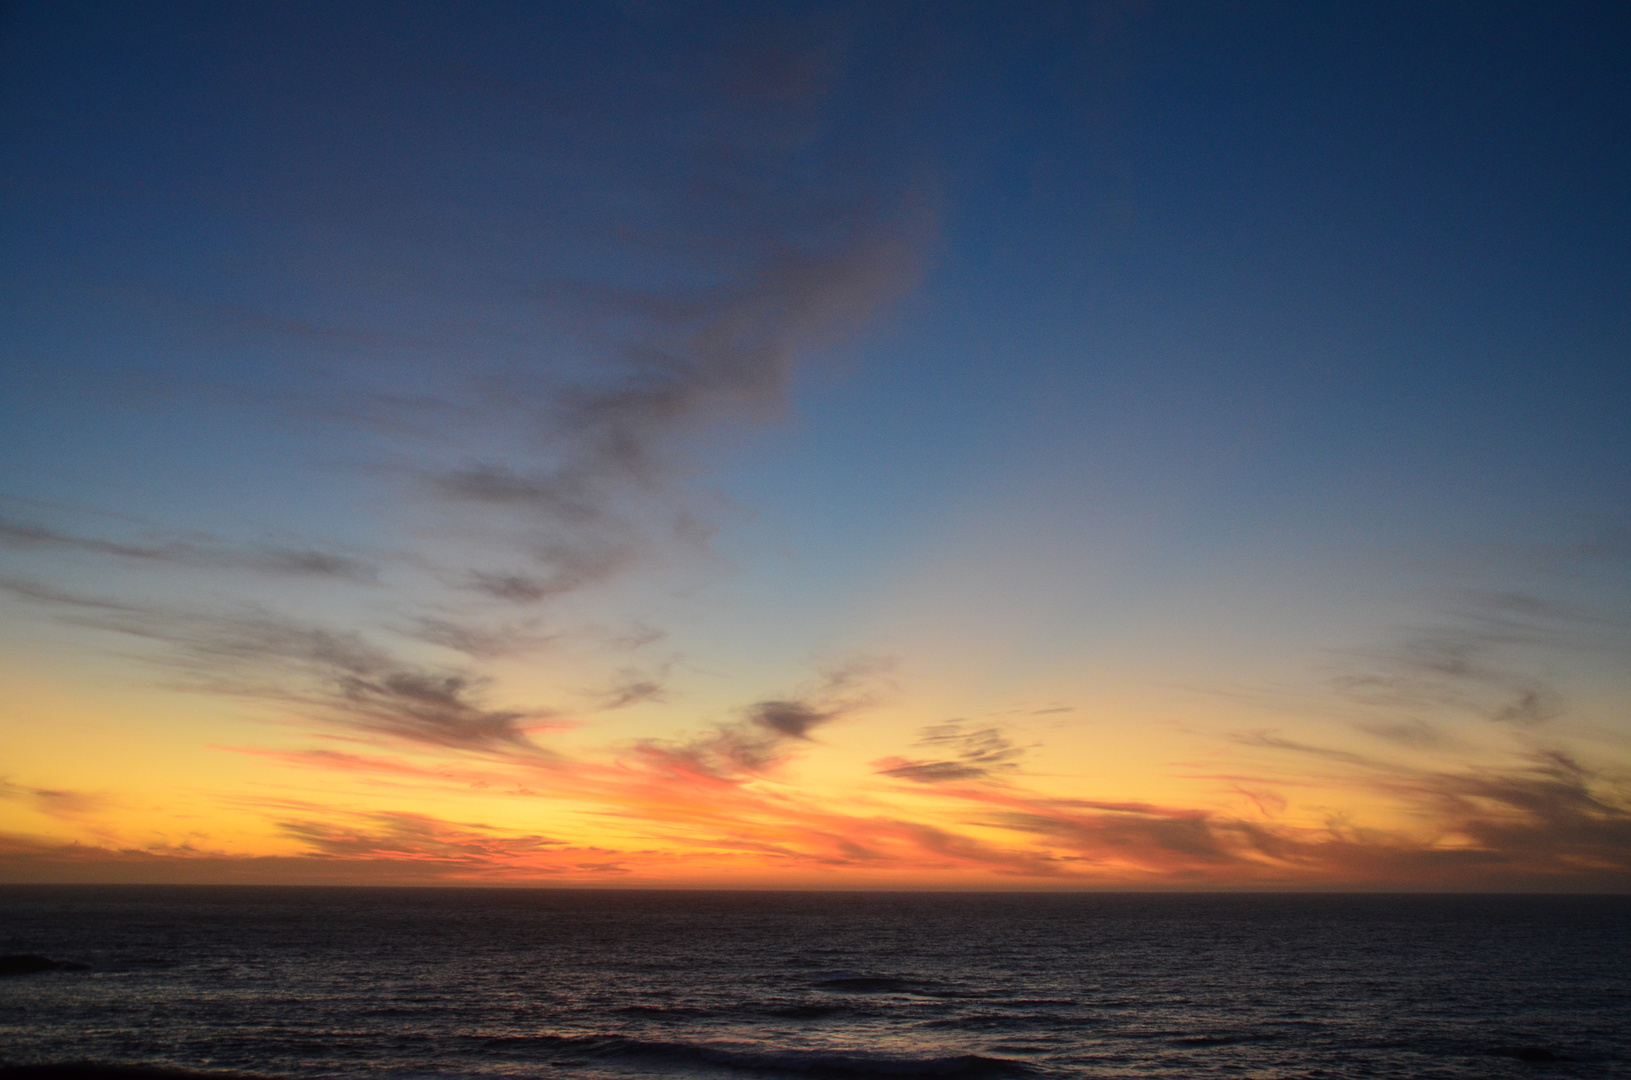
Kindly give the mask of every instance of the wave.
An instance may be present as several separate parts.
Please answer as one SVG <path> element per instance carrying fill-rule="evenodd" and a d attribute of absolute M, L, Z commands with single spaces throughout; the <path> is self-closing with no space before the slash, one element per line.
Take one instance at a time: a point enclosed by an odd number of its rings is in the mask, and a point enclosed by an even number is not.
<path fill-rule="evenodd" d="M 852 972 L 823 972 L 812 973 L 815 977 L 806 985 L 818 991 L 852 994 L 905 994 L 941 998 L 956 998 L 974 996 L 966 987 L 911 974 L 881 975 Z"/>
<path fill-rule="evenodd" d="M 846 1005 L 814 1003 L 794 1003 L 790 1004 L 768 1006 L 760 1010 L 763 1015 L 783 1019 L 821 1019 L 827 1017 L 853 1013 L 855 1010 Z"/>
<path fill-rule="evenodd" d="M 639 1059 L 652 1066 L 694 1070 L 700 1066 L 742 1073 L 797 1074 L 816 1080 L 860 1080 L 871 1077 L 938 1078 L 945 1080 L 996 1080 L 1035 1076 L 1037 1071 L 1023 1063 L 971 1054 L 940 1057 L 915 1057 L 819 1051 L 753 1051 L 679 1042 L 646 1041 L 615 1036 L 556 1037 L 534 1036 L 488 1042 L 530 1042 L 571 1058 L 539 1063 L 552 1066 L 582 1066 L 586 1059 Z M 26 1065 L 0 1065 L 0 1080 L 275 1080 L 263 1074 L 193 1070 L 164 1066 L 79 1062 L 62 1062 Z"/>
<path fill-rule="evenodd" d="M 79 1061 L 17 1065 L 0 1065 L 0 1080 L 270 1080 L 260 1074 L 217 1072 L 176 1068 L 165 1066 L 117 1064 Z"/>
<path fill-rule="evenodd" d="M 1257 1033 L 1226 1034 L 1218 1035 L 1186 1035 L 1169 1038 L 1167 1044 L 1177 1047 L 1203 1047 L 1226 1046 L 1280 1040 L 1286 1036 L 1278 1031 Z"/>
<path fill-rule="evenodd" d="M 892 977 L 851 977 L 826 979 L 814 982 L 810 985 L 818 989 L 841 992 L 866 993 L 899 993 L 910 992 L 922 984 L 916 981 Z"/>
<path fill-rule="evenodd" d="M 522 1044 L 575 1058 L 637 1058 L 674 1066 L 707 1066 L 732 1071 L 806 1075 L 813 1078 L 932 1077 L 954 1080 L 993 1080 L 1037 1075 L 1035 1069 L 1025 1063 L 973 1054 L 919 1057 L 852 1051 L 799 1050 L 789 1049 L 761 1050 L 695 1043 L 644 1040 L 621 1036 L 532 1036 L 487 1040 L 489 1046 Z"/>

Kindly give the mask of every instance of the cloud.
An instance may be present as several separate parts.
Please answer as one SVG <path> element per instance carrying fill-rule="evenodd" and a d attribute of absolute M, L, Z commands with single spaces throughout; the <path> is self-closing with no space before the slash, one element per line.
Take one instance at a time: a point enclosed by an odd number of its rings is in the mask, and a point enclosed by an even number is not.
<path fill-rule="evenodd" d="M 830 712 L 817 709 L 805 702 L 790 700 L 768 700 L 756 703 L 748 709 L 750 721 L 778 735 L 796 739 L 808 740 L 813 729 L 829 721 L 834 715 Z"/>
<path fill-rule="evenodd" d="M 735 417 L 761 417 L 778 412 L 796 357 L 859 328 L 882 304 L 908 288 L 922 226 L 876 221 L 866 212 L 854 220 L 757 222 L 767 233 L 734 241 L 759 251 L 744 255 L 732 269 L 707 271 L 723 281 L 705 287 L 676 285 L 660 292 L 586 283 L 556 290 L 551 302 L 578 309 L 581 317 L 599 326 L 595 350 L 607 360 L 602 370 L 579 383 L 554 386 L 535 396 L 531 424 L 541 435 L 543 464 L 521 466 L 484 459 L 426 477 L 427 488 L 448 501 L 515 516 L 518 541 L 542 570 L 474 570 L 467 586 L 495 598 L 533 602 L 603 582 L 638 562 L 663 535 L 652 519 L 674 520 L 670 534 L 696 534 L 694 512 L 672 505 L 667 480 L 683 463 L 680 441 Z"/>
<path fill-rule="evenodd" d="M 526 736 L 523 721 L 536 720 L 554 715 L 547 711 L 492 710 L 481 707 L 475 699 L 482 683 L 468 676 L 435 674 L 399 668 L 374 669 L 335 677 L 336 695 L 323 705 L 326 712 L 348 726 L 408 740 L 457 749 L 539 752 Z"/>
<path fill-rule="evenodd" d="M 1491 774 L 1443 773 L 1417 777 L 1408 784 L 1430 830 L 1426 834 L 1359 828 L 1335 818 L 1323 829 L 1254 821 L 1199 809 L 1134 806 L 1100 808 L 1080 801 L 1029 797 L 1002 799 L 975 790 L 961 795 L 1005 807 L 995 819 L 1006 827 L 1043 838 L 1061 856 L 1086 863 L 1085 870 L 1121 880 L 1235 886 L 1255 883 L 1279 887 L 1516 888 L 1623 888 L 1631 884 L 1631 810 L 1622 794 L 1613 800 L 1591 792 L 1582 778 L 1540 768 Z"/>
<path fill-rule="evenodd" d="M 519 653 L 535 651 L 548 640 L 548 635 L 539 635 L 533 625 L 504 625 L 493 627 L 476 625 L 466 621 L 423 614 L 403 631 L 404 635 L 455 651 L 477 660 L 490 660 Z"/>
<path fill-rule="evenodd" d="M 63 620 L 160 644 L 164 652 L 152 658 L 183 676 L 185 686 L 216 693 L 251 697 L 298 709 L 306 719 L 450 749 L 537 754 L 544 752 L 527 738 L 528 725 L 554 715 L 547 709 L 491 709 L 480 702 L 489 680 L 462 669 L 437 669 L 401 661 L 360 633 L 300 623 L 247 605 L 231 612 L 189 610 L 81 596 L 45 586 L 0 580 L 0 590 L 61 609 Z"/>
<path fill-rule="evenodd" d="M 1451 740 L 1437 727 L 1417 717 L 1412 717 L 1394 722 L 1357 722 L 1355 726 L 1365 732 L 1378 738 L 1404 746 L 1425 749 L 1441 748 L 1451 744 Z"/>
<path fill-rule="evenodd" d="M 1457 770 L 1410 769 L 1351 752 L 1303 743 L 1265 732 L 1236 737 L 1241 743 L 1326 761 L 1341 768 L 1345 789 L 1368 792 L 1367 805 L 1402 809 L 1415 828 L 1357 826 L 1346 812 L 1332 811 L 1322 828 L 1277 821 L 1289 808 L 1271 780 L 1228 777 L 1229 790 L 1248 798 L 1257 818 L 1207 808 L 1069 798 L 1036 793 L 969 761 L 979 754 L 1004 765 L 1011 751 L 1003 739 L 973 739 L 959 724 L 926 728 L 930 743 L 966 747 L 969 755 L 919 763 L 887 759 L 878 770 L 979 809 L 978 823 L 1034 839 L 1077 876 L 1106 883 L 1237 887 L 1255 884 L 1274 887 L 1523 888 L 1631 888 L 1631 787 L 1556 749 L 1531 751 L 1505 766 Z"/>
<path fill-rule="evenodd" d="M 1631 642 L 1631 623 L 1584 605 L 1564 603 L 1522 591 L 1463 591 L 1440 602 L 1435 620 L 1395 629 L 1372 647 L 1331 651 L 1333 662 L 1318 685 L 1192 687 L 1198 691 L 1248 704 L 1266 712 L 1338 721 L 1395 746 L 1447 751 L 1476 742 L 1479 721 L 1509 729 L 1527 739 L 1549 729 L 1572 711 L 1561 673 L 1581 663 L 1620 662 Z"/>
<path fill-rule="evenodd" d="M 103 795 L 67 789 L 28 787 L 0 779 L 0 797 L 30 801 L 38 811 L 48 816 L 68 821 L 77 821 L 86 817 L 95 815 L 108 807 L 108 799 Z"/>
<path fill-rule="evenodd" d="M 1564 874 L 1570 871 L 1631 871 L 1631 792 L 1578 762 L 1573 756 L 1558 749 L 1531 753 L 1525 768 L 1505 771 L 1479 770 L 1456 774 L 1437 773 L 1404 783 L 1403 787 L 1452 831 L 1479 849 L 1500 855 L 1504 861 L 1522 861 L 1530 871 Z"/>
<path fill-rule="evenodd" d="M 660 702 L 664 700 L 664 687 L 661 680 L 666 674 L 666 667 L 661 674 L 646 673 L 632 668 L 625 668 L 619 672 L 616 682 L 601 695 L 600 710 L 609 711 L 647 702 Z"/>
<path fill-rule="evenodd" d="M 524 572 L 510 573 L 492 573 L 480 571 L 473 571 L 469 574 L 467 588 L 495 599 L 517 602 L 534 602 L 569 588 L 573 579 L 554 581 Z"/>
<path fill-rule="evenodd" d="M 784 763 L 797 743 L 811 741 L 814 729 L 865 709 L 876 701 L 882 681 L 894 664 L 883 657 L 864 657 L 828 668 L 804 695 L 761 700 L 745 708 L 739 721 L 719 725 L 710 732 L 688 741 L 646 740 L 637 747 L 644 760 L 681 773 L 700 773 L 722 781 L 763 774 Z"/>
<path fill-rule="evenodd" d="M 638 743 L 637 754 L 645 764 L 668 773 L 700 775 L 722 782 L 733 783 L 770 771 L 784 762 L 789 756 L 786 733 L 751 719 L 740 722 L 720 725 L 710 732 L 689 740 L 647 739 Z"/>
<path fill-rule="evenodd" d="M 886 759 L 875 764 L 881 774 L 925 783 L 989 778 L 995 773 L 1016 769 L 1015 762 L 1024 751 L 1012 745 L 1000 729 L 993 727 L 971 729 L 967 721 L 955 720 L 925 727 L 916 743 L 952 757 L 927 760 Z"/>
<path fill-rule="evenodd" d="M 374 563 L 348 555 L 317 549 L 234 546 L 213 538 L 193 536 L 145 543 L 136 543 L 81 536 L 39 524 L 0 518 L 0 547 L 23 551 L 64 551 L 111 557 L 122 560 L 197 569 L 246 570 L 265 574 L 337 579 L 370 584 L 378 580 L 378 567 Z"/>
<path fill-rule="evenodd" d="M 1307 744 L 1281 736 L 1271 731 L 1234 732 L 1229 738 L 1238 744 L 1314 756 L 1336 763 L 1381 772 L 1391 767 L 1376 758 L 1345 750 Z"/>
<path fill-rule="evenodd" d="M 794 365 L 849 338 L 915 285 L 935 224 L 904 156 L 890 139 L 845 109 L 845 31 L 827 20 L 779 15 L 718 23 L 698 18 L 699 47 L 622 72 L 616 65 L 586 77 L 594 86 L 523 84 L 489 72 L 464 87 L 471 113 L 521 114 L 573 181 L 534 195 L 560 203 L 552 214 L 497 216 L 479 294 L 508 296 L 487 308 L 497 322 L 525 322 L 537 337 L 519 348 L 472 341 L 479 356 L 465 378 L 440 370 L 429 382 L 468 408 L 448 408 L 443 445 L 397 466 L 415 479 L 413 490 L 504 529 L 541 568 L 476 566 L 462 581 L 467 588 L 494 598 L 533 602 L 599 584 L 635 565 L 676 534 L 695 535 L 699 518 L 670 481 L 694 468 L 697 443 L 721 428 L 779 416 Z M 871 95 L 890 94 L 887 82 L 868 86 Z"/>
<path fill-rule="evenodd" d="M 484 824 L 451 822 L 420 813 L 395 811 L 351 812 L 339 808 L 307 806 L 320 816 L 277 820 L 276 831 L 302 849 L 295 855 L 245 856 L 183 843 L 121 847 L 105 844 L 65 843 L 26 835 L 0 834 L 0 882 L 50 881 L 271 884 L 353 884 L 508 883 L 567 880 L 586 883 L 614 880 L 630 872 L 620 852 L 598 847 L 569 845 L 544 836 L 507 833 Z"/>
<path fill-rule="evenodd" d="M 499 865 L 507 868 L 522 860 L 531 871 L 551 871 L 554 867 L 531 861 L 532 856 L 552 853 L 566 844 L 538 835 L 502 835 L 486 825 L 454 824 L 424 814 L 405 812 L 375 812 L 355 815 L 350 821 L 336 821 L 332 815 L 320 820 L 286 820 L 278 823 L 279 832 L 304 844 L 311 854 L 339 858 L 406 858 L 454 865 L 466 870 L 481 866 Z"/>
<path fill-rule="evenodd" d="M 432 479 L 436 491 L 452 500 L 503 506 L 520 506 L 540 511 L 549 516 L 575 520 L 593 520 L 599 516 L 598 493 L 588 490 L 586 476 L 541 475 L 525 476 L 507 467 L 491 463 L 476 463 L 469 466 Z"/>
<path fill-rule="evenodd" d="M 1591 610 L 1516 591 L 1463 592 L 1445 609 L 1445 618 L 1437 624 L 1406 629 L 1392 645 L 1352 654 L 1370 665 L 1368 669 L 1334 677 L 1333 686 L 1347 699 L 1365 706 L 1394 711 L 1418 711 L 1479 716 L 1500 723 L 1535 729 L 1565 714 L 1567 699 L 1544 672 L 1543 656 L 1557 651 L 1594 652 L 1623 649 L 1625 624 Z"/>

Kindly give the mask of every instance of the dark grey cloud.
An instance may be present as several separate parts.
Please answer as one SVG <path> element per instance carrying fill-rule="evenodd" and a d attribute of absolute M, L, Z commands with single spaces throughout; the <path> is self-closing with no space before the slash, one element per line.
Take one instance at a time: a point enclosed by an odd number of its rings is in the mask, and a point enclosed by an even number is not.
<path fill-rule="evenodd" d="M 882 774 L 927 784 L 962 780 L 985 779 L 1002 772 L 1014 770 L 1024 751 L 1013 745 L 1002 731 L 995 727 L 976 728 L 961 719 L 924 727 L 916 744 L 942 756 L 925 760 L 911 760 L 892 762 L 879 770 Z"/>
<path fill-rule="evenodd" d="M 1561 751 L 1548 749 L 1501 768 L 1458 771 L 1376 769 L 1371 779 L 1378 791 L 1403 797 L 1427 836 L 1360 827 L 1334 813 L 1324 829 L 1289 828 L 1201 810 L 1012 796 L 987 821 L 1064 846 L 1089 863 L 1131 864 L 1165 878 L 1249 882 L 1390 884 L 1410 888 L 1600 888 L 1622 890 L 1631 884 L 1631 788 Z M 1356 764 L 1349 755 L 1285 743 L 1280 747 Z"/>
<path fill-rule="evenodd" d="M 157 604 L 79 596 L 59 589 L 24 582 L 0 581 L 0 589 L 20 598 L 52 606 L 61 619 L 84 627 L 124 635 L 159 647 L 145 657 L 172 672 L 185 688 L 271 701 L 300 710 L 308 719 L 417 743 L 457 749 L 536 755 L 544 752 L 527 738 L 526 725 L 553 715 L 544 709 L 492 709 L 481 700 L 488 681 L 472 671 L 433 667 L 402 660 L 361 633 L 312 625 L 248 606 L 231 611 L 178 609 Z"/>
<path fill-rule="evenodd" d="M 1484 849 L 1501 854 L 1509 860 L 1527 860 L 1550 866 L 1599 863 L 1631 870 L 1631 789 L 1582 764 L 1566 751 L 1553 749 L 1534 752 L 1523 769 L 1434 775 L 1415 784 L 1417 797 L 1433 806 L 1454 829 Z"/>
<path fill-rule="evenodd" d="M 407 493 L 504 536 L 523 561 L 458 569 L 449 580 L 478 596 L 533 604 L 605 582 L 671 542 L 700 542 L 710 525 L 669 482 L 690 467 L 690 448 L 719 428 L 778 416 L 794 365 L 855 334 L 884 306 L 912 287 L 934 226 L 920 184 L 876 119 L 889 110 L 847 111 L 846 20 L 768 10 L 722 21 L 697 11 L 685 19 L 696 48 L 609 54 L 607 66 L 553 78 L 454 68 L 425 74 L 472 116 L 490 116 L 510 143 L 464 145 L 477 128 L 426 131 L 426 149 L 455 140 L 460 161 L 483 149 L 499 172 L 478 182 L 504 199 L 467 205 L 460 221 L 442 220 L 441 203 L 398 172 L 332 213 L 354 214 L 367 234 L 389 221 L 384 246 L 396 249 L 404 232 L 418 238 L 401 256 L 437 283 L 413 303 L 433 313 L 438 342 L 364 336 L 383 362 L 397 350 L 412 358 L 422 392 L 408 403 L 414 424 L 440 424 L 439 436 L 404 450 L 387 470 L 409 478 Z M 376 383 L 362 378 L 324 385 L 327 406 L 357 396 L 382 409 Z M 296 318 L 302 342 L 319 352 L 329 340 L 355 346 L 345 327 L 325 326 L 320 336 Z M 867 87 L 873 107 L 892 91 L 887 78 Z M 425 394 L 447 399 L 440 414 L 422 407 Z M 395 216 L 412 205 L 411 227 Z"/>
<path fill-rule="evenodd" d="M 1388 768 L 1380 759 L 1344 750 L 1313 745 L 1286 738 L 1271 731 L 1238 732 L 1230 737 L 1239 744 L 1310 755 L 1344 764 L 1382 771 Z"/>
<path fill-rule="evenodd" d="M 505 571 L 471 570 L 458 583 L 462 589 L 492 599 L 522 604 L 532 604 L 607 581 L 631 565 L 639 557 L 635 544 L 624 536 L 597 542 L 597 538 L 578 536 L 567 542 L 545 542 L 536 544 L 529 553 L 532 564 L 526 568 Z"/>
<path fill-rule="evenodd" d="M 550 89 L 483 76 L 477 98 L 494 95 L 512 109 L 536 103 L 550 131 L 568 114 L 580 119 L 558 129 L 584 170 L 600 179 L 574 189 L 583 210 L 571 241 L 590 256 L 561 273 L 516 270 L 515 288 L 542 312 L 554 358 L 543 363 L 525 351 L 482 366 L 470 390 L 529 435 L 531 451 L 420 467 L 421 489 L 470 511 L 502 515 L 540 570 L 481 568 L 468 579 L 473 589 L 501 599 L 538 600 L 603 582 L 676 533 L 697 534 L 696 515 L 677 503 L 668 480 L 685 466 L 685 443 L 723 424 L 753 422 L 778 414 L 796 362 L 857 332 L 883 306 L 912 287 L 933 223 L 879 131 L 828 123 L 844 88 L 843 30 L 800 20 L 758 17 L 744 21 L 674 67 L 646 69 L 602 97 L 556 99 Z M 515 243 L 557 248 L 563 235 L 523 230 Z"/>
<path fill-rule="evenodd" d="M 615 683 L 604 692 L 599 708 L 604 711 L 610 711 L 646 702 L 660 702 L 664 700 L 664 688 L 663 679 L 667 673 L 666 666 L 661 672 L 647 672 L 629 668 L 621 670 Z"/>
<path fill-rule="evenodd" d="M 1359 721 L 1354 725 L 1365 732 L 1378 738 L 1405 746 L 1428 749 L 1446 747 L 1454 742 L 1438 727 L 1418 717 L 1412 717 L 1392 722 L 1371 722 Z"/>
<path fill-rule="evenodd" d="M 401 631 L 403 635 L 443 647 L 477 660 L 490 660 L 537 650 L 546 644 L 551 636 L 539 633 L 535 625 L 481 625 L 464 619 L 425 615 L 419 617 Z"/>
<path fill-rule="evenodd" d="M 1400 799 L 1465 857 L 1538 877 L 1563 880 L 1576 875 L 1608 874 L 1631 883 L 1631 781 L 1588 765 L 1566 749 L 1553 747 L 1529 750 L 1507 764 L 1456 771 L 1413 768 L 1341 750 L 1258 733 L 1239 737 L 1240 742 L 1340 763 L 1354 769 L 1353 779 L 1383 794 Z M 1419 858 L 1430 862 L 1435 856 L 1430 852 L 1418 852 Z"/>
<path fill-rule="evenodd" d="M 1190 688 L 1253 705 L 1270 712 L 1343 720 L 1360 731 L 1399 745 L 1447 748 L 1458 744 L 1457 723 L 1476 718 L 1531 733 L 1541 731 L 1570 712 L 1569 677 L 1579 665 L 1631 661 L 1631 621 L 1585 604 L 1566 602 L 1520 590 L 1466 590 L 1441 599 L 1435 619 L 1386 631 L 1376 646 L 1331 651 L 1320 682 L 1271 686 L 1207 686 Z"/>
<path fill-rule="evenodd" d="M 547 713 L 485 709 L 475 699 L 483 682 L 468 675 L 448 675 L 401 668 L 384 668 L 357 674 L 334 675 L 334 685 L 341 699 L 329 702 L 327 711 L 351 727 L 422 743 L 459 749 L 536 751 L 521 727 L 522 721 L 539 719 Z"/>
<path fill-rule="evenodd" d="M 1529 732 L 1542 730 L 1570 711 L 1564 671 L 1582 658 L 1595 662 L 1631 654 L 1631 624 L 1592 608 L 1515 590 L 1458 593 L 1444 602 L 1437 621 L 1400 629 L 1378 647 L 1339 653 L 1341 668 L 1327 682 L 1337 701 L 1328 705 L 1306 695 L 1299 701 L 1265 692 L 1255 696 L 1266 704 L 1344 715 L 1360 731 L 1402 745 L 1445 748 L 1455 744 L 1454 723 L 1474 717 Z"/>
<path fill-rule="evenodd" d="M 1205 864 L 1219 864 L 1237 861 L 1236 846 L 1228 835 L 1228 827 L 1202 814 L 1175 815 L 1134 811 L 1109 811 L 1082 815 L 1050 815 L 1019 812 L 1000 813 L 993 819 L 1019 831 L 1029 832 L 1095 852 L 1122 849 L 1148 859 L 1151 852 L 1178 856 Z"/>
<path fill-rule="evenodd" d="M 990 773 L 987 768 L 971 765 L 958 761 L 908 761 L 904 763 L 879 770 L 881 774 L 928 784 L 984 778 Z"/>
<path fill-rule="evenodd" d="M 477 463 L 431 479 L 436 490 L 448 499 L 484 504 L 525 507 L 570 520 L 590 520 L 599 517 L 599 493 L 591 490 L 585 477 L 569 475 L 523 475 L 505 466 L 492 463 Z"/>
<path fill-rule="evenodd" d="M 175 537 L 143 543 L 83 536 L 41 524 L 0 518 L 0 546 L 17 551 L 63 551 L 186 568 L 241 570 L 277 575 L 304 576 L 370 583 L 378 580 L 379 568 L 375 562 L 323 549 L 233 545 L 212 537 Z"/>
<path fill-rule="evenodd" d="M 799 739 L 808 739 L 811 731 L 832 718 L 832 713 L 815 708 L 806 702 L 790 700 L 769 700 L 756 703 L 748 709 L 750 721 L 779 735 Z"/>
<path fill-rule="evenodd" d="M 1567 712 L 1567 698 L 1548 669 L 1547 656 L 1568 652 L 1582 653 L 1624 649 L 1626 627 L 1619 621 L 1592 610 L 1517 591 L 1465 592 L 1448 603 L 1441 623 L 1404 630 L 1390 646 L 1355 654 L 1368 668 L 1336 676 L 1332 685 L 1355 703 L 1400 712 L 1473 715 L 1524 728 L 1540 727 Z"/>
<path fill-rule="evenodd" d="M 358 815 L 354 824 L 327 820 L 285 820 L 278 823 L 278 831 L 304 844 L 312 854 L 350 859 L 406 856 L 438 862 L 477 863 L 498 857 L 505 858 L 555 851 L 563 846 L 560 841 L 536 835 L 497 836 L 487 826 L 446 822 L 426 815 L 404 812 Z M 552 873 L 552 867 L 533 867 Z"/>
<path fill-rule="evenodd" d="M 732 281 L 702 289 L 678 288 L 661 294 L 600 286 L 568 289 L 555 302 L 575 305 L 607 330 L 594 347 L 608 359 L 598 375 L 578 384 L 553 386 L 532 396 L 544 464 L 522 467 L 502 461 L 479 461 L 425 477 L 430 490 L 448 501 L 510 516 L 517 540 L 541 569 L 509 572 L 475 571 L 470 582 L 476 590 L 510 599 L 539 600 L 602 582 L 624 570 L 667 536 L 706 534 L 708 527 L 691 511 L 673 504 L 668 486 L 681 439 L 733 419 L 769 416 L 778 411 L 797 356 L 859 327 L 878 306 L 905 288 L 919 242 L 905 226 L 871 223 L 847 225 L 809 251 L 771 234 L 761 239 L 766 249 L 759 262 L 736 270 Z"/>
<path fill-rule="evenodd" d="M 552 582 L 548 579 L 524 572 L 508 573 L 472 571 L 467 580 L 467 588 L 495 599 L 516 602 L 532 602 L 540 600 L 560 590 L 552 586 Z"/>
<path fill-rule="evenodd" d="M 82 815 L 99 811 L 106 807 L 107 799 L 94 793 L 66 789 L 33 787 L 16 784 L 0 777 L 0 798 L 26 800 L 32 802 L 39 811 L 49 816 L 71 820 Z"/>
<path fill-rule="evenodd" d="M 885 658 L 869 657 L 828 668 L 805 694 L 757 701 L 744 709 L 742 717 L 687 742 L 647 740 L 639 748 L 651 758 L 720 777 L 764 772 L 785 760 L 797 743 L 812 741 L 814 729 L 864 710 L 877 700 L 879 684 L 893 664 Z"/>

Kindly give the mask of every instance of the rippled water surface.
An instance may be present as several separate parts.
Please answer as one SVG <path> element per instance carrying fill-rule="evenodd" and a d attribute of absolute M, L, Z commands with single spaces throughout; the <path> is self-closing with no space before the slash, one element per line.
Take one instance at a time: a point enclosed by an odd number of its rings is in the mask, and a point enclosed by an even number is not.
<path fill-rule="evenodd" d="M 908 895 L 50 887 L 0 889 L 0 954 L 36 954 L 89 967 L 0 977 L 0 1064 L 88 1061 L 297 1076 L 799 1077 L 889 1075 L 1081 1077 L 1430 1077 L 1631 1076 L 1631 899 L 1533 897 Z"/>

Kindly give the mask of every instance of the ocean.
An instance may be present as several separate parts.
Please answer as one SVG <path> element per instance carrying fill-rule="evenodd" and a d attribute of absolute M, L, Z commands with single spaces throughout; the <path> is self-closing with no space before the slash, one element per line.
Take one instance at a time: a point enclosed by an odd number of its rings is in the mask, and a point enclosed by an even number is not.
<path fill-rule="evenodd" d="M 0 954 L 44 957 L 59 967 L 0 976 L 0 1062 L 16 1077 L 41 1064 L 134 1065 L 274 1077 L 804 1078 L 915 1077 L 1631 1077 L 1631 897 L 1117 894 L 909 894 L 51 886 L 0 888 Z"/>

